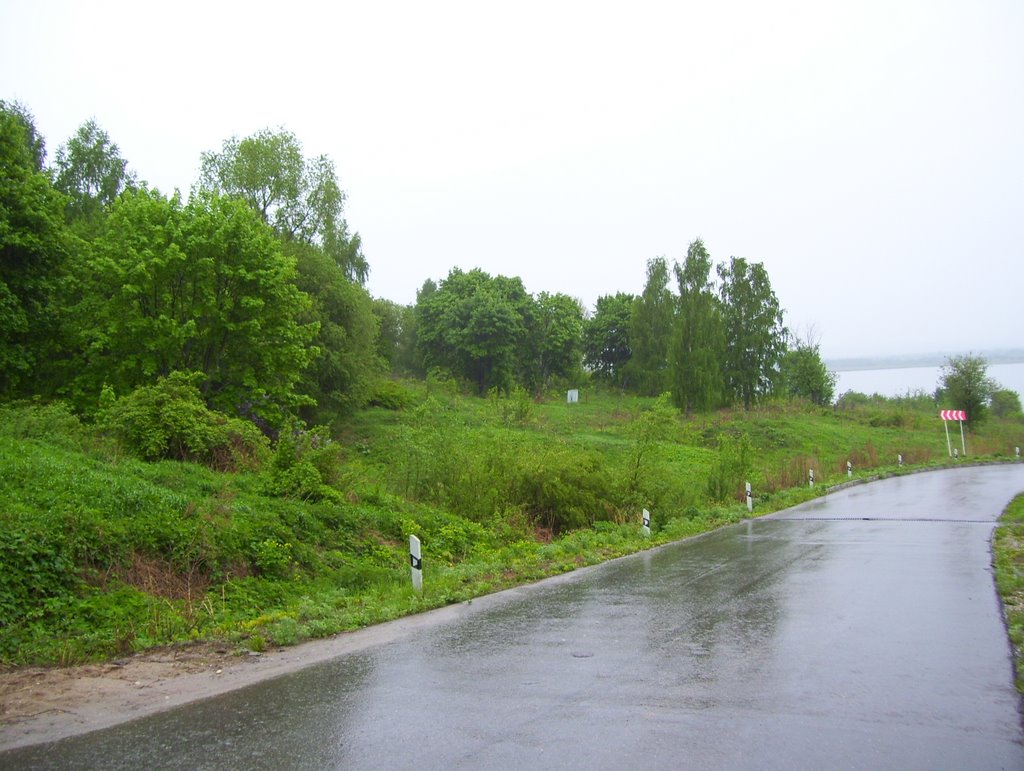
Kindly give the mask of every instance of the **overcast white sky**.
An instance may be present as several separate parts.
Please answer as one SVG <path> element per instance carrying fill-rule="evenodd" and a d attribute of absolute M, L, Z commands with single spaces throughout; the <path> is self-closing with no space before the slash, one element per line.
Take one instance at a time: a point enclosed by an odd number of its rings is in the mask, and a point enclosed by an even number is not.
<path fill-rule="evenodd" d="M 737 256 L 764 263 L 792 329 L 814 326 L 826 357 L 1024 347 L 1020 318 L 1024 277 L 1024 4 L 1016 0 L 629 2 L 335 2 L 28 2 L 0 0 L 0 98 L 27 104 L 47 142 L 50 158 L 87 118 L 96 117 L 140 177 L 164 191 L 188 190 L 197 178 L 199 155 L 230 137 L 281 125 L 296 133 L 307 155 L 329 154 L 349 197 L 346 218 L 363 239 L 373 295 L 409 304 L 426 278 L 443 279 L 453 266 L 521 277 L 529 292 L 568 292 L 591 308 L 598 295 L 642 290 L 648 258 L 682 259 L 690 241 L 701 236 L 716 262 Z"/>

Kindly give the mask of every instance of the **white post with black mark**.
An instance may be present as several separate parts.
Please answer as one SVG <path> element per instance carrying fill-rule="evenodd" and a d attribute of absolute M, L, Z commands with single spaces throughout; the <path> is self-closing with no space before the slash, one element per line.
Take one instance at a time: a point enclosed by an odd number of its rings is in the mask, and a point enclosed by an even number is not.
<path fill-rule="evenodd" d="M 753 504 L 751 482 L 745 482 L 746 501 L 748 512 L 752 512 Z"/>
<path fill-rule="evenodd" d="M 1018 445 L 1015 448 L 1015 454 L 1018 459 L 1021 457 L 1021 449 Z"/>
<path fill-rule="evenodd" d="M 418 594 L 422 592 L 422 572 L 421 543 L 417 536 L 409 535 L 409 547 L 411 567 L 411 576 L 414 591 Z"/>
<path fill-rule="evenodd" d="M 903 458 L 902 454 L 898 454 L 898 466 L 902 467 L 903 463 Z"/>
<path fill-rule="evenodd" d="M 650 536 L 651 532 L 650 527 L 650 513 L 645 507 L 642 511 L 642 532 L 644 536 Z"/>
<path fill-rule="evenodd" d="M 852 478 L 852 462 L 848 460 L 847 463 L 847 470 L 848 478 Z"/>
<path fill-rule="evenodd" d="M 814 471 L 812 467 L 809 471 L 809 485 L 812 489 L 814 486 Z"/>

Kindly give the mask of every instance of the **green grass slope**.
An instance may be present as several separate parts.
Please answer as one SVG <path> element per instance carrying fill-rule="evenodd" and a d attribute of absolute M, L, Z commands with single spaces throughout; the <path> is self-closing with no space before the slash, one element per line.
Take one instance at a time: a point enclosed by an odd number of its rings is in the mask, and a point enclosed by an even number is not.
<path fill-rule="evenodd" d="M 948 463 L 941 423 L 929 405 L 876 401 L 843 411 L 788 404 L 685 418 L 661 401 L 586 392 L 579 404 L 511 397 L 467 398 L 436 384 L 409 383 L 397 386 L 392 409 L 373 408 L 333 427 L 334 441 L 314 432 L 281 442 L 262 467 L 228 473 L 185 462 L 134 460 L 97 426 L 84 425 L 60 405 L 12 405 L 0 409 L 0 662 L 6 665 L 68 663 L 107 658 L 158 645 L 215 639 L 255 651 L 348 630 L 552 575 L 713 528 L 748 516 L 741 497 L 745 480 L 753 483 L 759 514 L 791 505 L 846 479 L 846 461 L 852 460 L 856 476 L 897 473 L 897 452 L 911 465 Z M 1024 434 L 1020 419 L 994 423 L 968 438 L 970 457 L 1006 458 Z M 418 596 L 410 586 L 407 545 L 410 533 L 423 541 L 425 586 Z M 653 534 L 645 539 L 638 525 L 643 506 L 653 513 Z M 819 482 L 813 492 L 805 484 L 810 467 Z"/>

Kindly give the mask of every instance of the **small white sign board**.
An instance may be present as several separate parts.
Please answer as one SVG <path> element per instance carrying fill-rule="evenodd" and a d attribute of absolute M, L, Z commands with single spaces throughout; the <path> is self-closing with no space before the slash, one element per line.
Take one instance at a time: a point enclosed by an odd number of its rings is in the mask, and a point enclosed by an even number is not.
<path fill-rule="evenodd" d="M 567 403 L 577 403 L 579 400 L 579 393 L 578 389 L 571 389 L 567 391 Z"/>

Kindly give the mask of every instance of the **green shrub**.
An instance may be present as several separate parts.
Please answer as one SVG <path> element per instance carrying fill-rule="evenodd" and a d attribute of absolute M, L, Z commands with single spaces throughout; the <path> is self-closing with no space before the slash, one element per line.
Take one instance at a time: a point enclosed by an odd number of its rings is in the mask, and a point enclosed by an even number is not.
<path fill-rule="evenodd" d="M 368 405 L 396 411 L 403 410 L 411 403 L 412 397 L 408 390 L 398 383 L 387 379 L 381 379 L 377 384 L 369 400 Z"/>
<path fill-rule="evenodd" d="M 0 533 L 0 604 L 0 629 L 16 620 L 36 619 L 46 615 L 48 610 L 60 606 L 60 601 L 70 599 L 79 585 L 71 550 L 61 530 L 28 528 L 17 522 L 4 521 Z"/>
<path fill-rule="evenodd" d="M 267 470 L 264 489 L 268 494 L 310 501 L 328 500 L 341 501 L 340 492 L 331 486 L 341 483 L 343 469 L 343 448 L 332 439 L 324 426 L 309 430 L 294 426 L 280 432 L 273 456 Z"/>
<path fill-rule="evenodd" d="M 8 405 L 0 407 L 0 434 L 17 439 L 40 439 L 70 449 L 80 449 L 85 430 L 78 418 L 64 401 L 47 404 L 25 403 Z"/>
<path fill-rule="evenodd" d="M 718 445 L 718 458 L 712 469 L 708 485 L 708 495 L 711 500 L 721 502 L 737 496 L 742 489 L 751 469 L 753 451 L 748 437 L 744 434 L 735 435 L 724 433 L 719 436 Z"/>
<path fill-rule="evenodd" d="M 170 459 L 197 462 L 222 470 L 257 467 L 266 453 L 268 442 L 254 424 L 208 409 L 197 386 L 204 376 L 200 373 L 174 372 L 153 386 L 141 387 L 116 400 L 99 414 L 100 425 L 112 433 L 127 450 L 146 460 Z"/>

